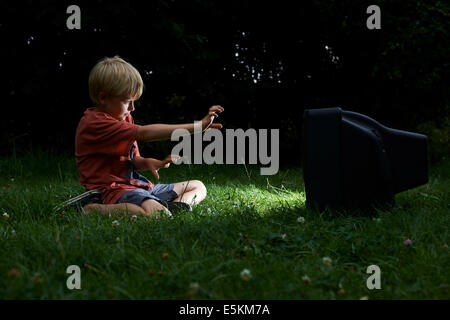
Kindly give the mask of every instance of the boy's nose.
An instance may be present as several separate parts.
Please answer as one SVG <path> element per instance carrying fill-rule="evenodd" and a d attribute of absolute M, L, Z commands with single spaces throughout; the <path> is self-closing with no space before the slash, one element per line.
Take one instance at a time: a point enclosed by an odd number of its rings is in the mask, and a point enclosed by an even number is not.
<path fill-rule="evenodd" d="M 134 102 L 131 102 L 129 105 L 129 109 L 128 107 L 129 111 L 134 111 L 135 110 L 134 106 Z"/>

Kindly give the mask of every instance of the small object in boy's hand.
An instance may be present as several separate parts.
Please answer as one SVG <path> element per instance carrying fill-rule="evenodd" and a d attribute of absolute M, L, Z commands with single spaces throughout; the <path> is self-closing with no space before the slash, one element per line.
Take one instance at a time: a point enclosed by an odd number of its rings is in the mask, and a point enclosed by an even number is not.
<path fill-rule="evenodd" d="M 176 155 L 169 155 L 167 158 L 171 160 L 171 163 L 175 163 L 173 164 L 178 165 L 182 163 L 184 158 L 185 157 L 183 157 Z"/>

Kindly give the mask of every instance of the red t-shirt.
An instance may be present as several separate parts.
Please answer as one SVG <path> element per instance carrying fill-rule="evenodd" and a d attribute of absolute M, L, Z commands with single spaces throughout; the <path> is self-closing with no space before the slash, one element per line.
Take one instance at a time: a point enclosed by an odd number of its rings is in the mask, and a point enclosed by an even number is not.
<path fill-rule="evenodd" d="M 130 179 L 126 177 L 131 167 L 131 160 L 130 153 L 134 145 L 133 157 L 140 156 L 136 138 L 137 130 L 139 126 L 135 124 L 131 115 L 128 115 L 125 120 L 119 121 L 106 113 L 102 112 L 93 111 L 94 108 L 87 108 L 78 125 L 75 140 L 75 152 L 77 167 L 80 173 L 80 182 L 87 190 L 98 189 L 102 191 L 102 201 L 106 204 L 114 204 L 125 192 L 139 188 L 150 190 L 155 186 L 150 182 L 146 184 L 136 179 Z"/>

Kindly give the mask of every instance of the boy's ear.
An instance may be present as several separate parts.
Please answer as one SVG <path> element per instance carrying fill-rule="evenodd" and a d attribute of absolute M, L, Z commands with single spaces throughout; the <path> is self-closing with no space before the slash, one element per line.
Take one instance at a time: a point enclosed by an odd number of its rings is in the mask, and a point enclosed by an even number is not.
<path fill-rule="evenodd" d="M 98 95 L 98 102 L 99 100 L 100 104 L 104 104 L 106 99 L 107 95 L 105 92 L 101 91 L 100 91 Z"/>

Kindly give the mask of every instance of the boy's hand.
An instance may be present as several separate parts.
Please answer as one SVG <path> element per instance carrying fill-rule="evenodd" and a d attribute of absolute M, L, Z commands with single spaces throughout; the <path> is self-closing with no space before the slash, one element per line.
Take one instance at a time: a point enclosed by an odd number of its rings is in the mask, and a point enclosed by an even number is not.
<path fill-rule="evenodd" d="M 208 115 L 203 118 L 202 121 L 202 131 L 205 131 L 211 128 L 220 129 L 223 127 L 222 124 L 217 123 L 213 123 L 214 119 L 214 118 L 218 117 L 218 113 L 224 112 L 224 108 L 219 105 L 213 105 L 209 110 Z"/>
<path fill-rule="evenodd" d="M 168 168 L 170 165 L 170 163 L 175 163 L 180 157 L 176 155 L 169 155 L 163 160 L 159 160 L 151 158 L 146 159 L 147 161 L 148 170 L 151 171 L 154 176 L 155 176 L 156 180 L 159 180 L 159 177 L 158 170 L 162 168 Z"/>

